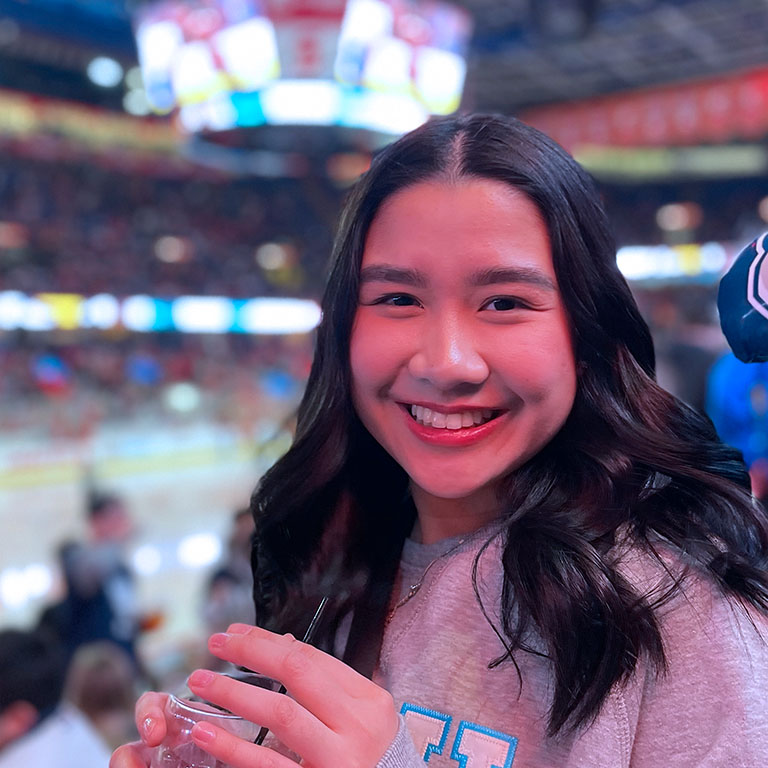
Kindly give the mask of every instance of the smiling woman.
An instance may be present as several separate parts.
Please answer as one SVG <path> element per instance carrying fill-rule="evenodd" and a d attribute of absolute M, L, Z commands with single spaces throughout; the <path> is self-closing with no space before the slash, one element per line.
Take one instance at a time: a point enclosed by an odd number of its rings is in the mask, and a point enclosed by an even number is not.
<path fill-rule="evenodd" d="M 507 185 L 493 179 L 420 182 L 397 192 L 382 205 L 368 232 L 361 268 L 360 301 L 350 339 L 353 405 L 364 426 L 410 477 L 410 488 L 419 513 L 421 541 L 428 543 L 467 532 L 499 514 L 498 481 L 534 456 L 560 429 L 571 410 L 576 392 L 576 371 L 568 319 L 557 284 L 546 227 L 533 202 Z M 443 504 L 440 499 L 460 500 L 460 504 Z"/>
<path fill-rule="evenodd" d="M 651 336 L 617 267 L 608 224 L 591 180 L 562 148 L 514 119 L 480 115 L 432 121 L 383 150 L 353 191 L 341 218 L 310 377 L 298 417 L 295 443 L 255 489 L 252 507 L 257 525 L 253 557 L 258 628 L 238 624 L 209 640 L 214 655 L 282 681 L 289 697 L 201 670 L 188 681 L 194 693 L 268 727 L 280 743 L 250 744 L 215 729 L 193 729 L 196 743 L 234 767 L 415 768 L 427 761 L 432 767 L 575 768 L 720 768 L 725 765 L 760 765 L 768 761 L 768 712 L 763 705 L 768 675 L 768 518 L 751 495 L 741 456 L 721 443 L 708 420 L 656 385 Z M 148 694 L 136 709 L 145 745 L 157 745 L 165 733 L 161 694 Z M 133 744 L 116 751 L 111 768 L 145 767 L 142 748 Z M 314 646 L 297 641 L 322 598 L 329 598 Z"/>

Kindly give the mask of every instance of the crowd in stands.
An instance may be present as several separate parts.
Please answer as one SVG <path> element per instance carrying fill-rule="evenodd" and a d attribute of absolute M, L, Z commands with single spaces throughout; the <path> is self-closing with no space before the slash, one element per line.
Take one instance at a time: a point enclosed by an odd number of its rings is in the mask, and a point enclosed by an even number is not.
<path fill-rule="evenodd" d="M 185 418 L 163 396 L 171 384 L 193 384 L 200 400 L 190 415 L 238 425 L 247 431 L 267 413 L 291 408 L 297 401 L 309 371 L 312 340 L 308 335 L 283 337 L 275 336 L 160 334 L 128 334 L 116 337 L 94 332 L 70 332 L 66 338 L 37 333 L 7 334 L 0 338 L 0 427 L 5 434 L 30 428 L 47 437 L 85 437 L 101 424 L 145 417 L 166 419 Z"/>
<path fill-rule="evenodd" d="M 110 162 L 109 156 L 62 154 L 61 143 L 49 152 L 39 142 L 31 152 L 0 141 L 0 290 L 71 292 L 88 296 L 104 292 L 119 296 L 139 294 L 171 298 L 181 295 L 216 295 L 237 298 L 282 295 L 320 297 L 336 217 L 345 190 L 320 171 L 298 178 L 237 177 L 200 168 L 200 172 L 155 173 Z M 248 424 L 264 395 L 294 400 L 308 373 L 312 338 L 293 339 L 83 331 L 75 333 L 0 332 L 0 428 L 9 431 L 33 424 L 51 433 L 83 434 L 105 420 L 135 418 L 138 409 L 163 409 L 160 393 L 171 382 L 189 382 L 199 387 L 209 416 Z M 759 230 L 758 204 L 768 191 L 759 179 L 632 185 L 602 183 L 604 197 L 620 245 L 677 241 L 683 238 L 739 243 Z M 689 199 L 703 207 L 700 220 L 691 232 L 664 234 L 654 219 L 660 204 Z M 261 245 L 281 243 L 286 261 L 278 267 L 256 256 Z M 704 393 L 696 392 L 689 399 L 701 406 Z M 664 297 L 663 305 L 675 304 L 681 296 Z M 720 350 L 706 349 L 708 364 Z M 667 333 L 662 317 L 658 333 Z M 648 310 L 652 326 L 656 311 Z"/>
<path fill-rule="evenodd" d="M 195 177 L 167 178 L 131 173 L 89 160 L 20 156 L 0 146 L 0 290 L 73 292 L 88 295 L 105 292 L 117 295 L 146 294 L 168 297 L 183 295 L 218 295 L 243 298 L 273 294 L 316 296 L 321 285 L 341 191 L 317 174 L 301 179 L 234 178 L 208 172 Z M 296 255 L 294 279 L 286 282 L 284 274 L 277 281 L 254 260 L 258 245 L 276 241 L 289 242 Z M 157 241 L 165 237 L 179 238 L 183 247 L 163 255 Z"/>
<path fill-rule="evenodd" d="M 697 243 L 703 243 L 712 241 L 742 245 L 768 228 L 768 224 L 759 213 L 760 202 L 768 195 L 768 184 L 764 177 L 751 178 L 693 179 L 637 184 L 620 184 L 602 181 L 600 185 L 606 207 L 619 245 Z M 660 207 L 672 203 L 693 203 L 700 209 L 692 222 L 694 226 L 666 232 L 658 226 L 657 215 Z"/>

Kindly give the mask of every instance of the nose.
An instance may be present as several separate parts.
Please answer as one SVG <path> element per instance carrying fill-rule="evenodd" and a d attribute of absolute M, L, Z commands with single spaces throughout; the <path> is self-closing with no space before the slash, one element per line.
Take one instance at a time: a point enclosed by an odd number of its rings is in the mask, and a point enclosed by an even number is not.
<path fill-rule="evenodd" d="M 451 314 L 434 318 L 426 327 L 422 327 L 423 332 L 417 342 L 416 350 L 410 359 L 408 368 L 411 375 L 420 380 L 425 381 L 441 391 L 450 391 L 463 386 L 478 386 L 488 378 L 490 371 L 487 363 L 478 349 L 472 333 L 460 316 Z"/>

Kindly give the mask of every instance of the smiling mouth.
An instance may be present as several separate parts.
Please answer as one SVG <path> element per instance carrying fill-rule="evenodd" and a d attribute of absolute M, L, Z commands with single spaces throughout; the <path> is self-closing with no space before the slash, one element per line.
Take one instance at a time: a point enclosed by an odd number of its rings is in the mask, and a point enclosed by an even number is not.
<path fill-rule="evenodd" d="M 478 426 L 486 423 L 498 417 L 504 411 L 495 409 L 483 409 L 469 410 L 457 413 L 445 414 L 422 406 L 405 404 L 403 405 L 413 420 L 422 425 L 436 429 L 459 430 Z"/>

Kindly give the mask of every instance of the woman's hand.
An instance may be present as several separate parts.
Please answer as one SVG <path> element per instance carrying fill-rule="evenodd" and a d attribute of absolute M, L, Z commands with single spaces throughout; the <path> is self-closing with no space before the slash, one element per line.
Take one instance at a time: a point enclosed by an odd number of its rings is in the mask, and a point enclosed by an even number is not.
<path fill-rule="evenodd" d="M 135 709 L 135 716 L 137 728 L 142 740 L 121 746 L 113 754 L 110 761 L 109 768 L 147 768 L 150 763 L 152 749 L 161 743 L 166 734 L 166 727 L 164 711 L 167 695 L 163 693 L 150 692 L 144 694 L 138 699 Z"/>
<path fill-rule="evenodd" d="M 209 649 L 217 657 L 276 679 L 286 687 L 288 695 L 253 686 L 207 670 L 197 670 L 189 677 L 188 686 L 195 694 L 269 729 L 282 744 L 302 758 L 301 764 L 313 768 L 374 768 L 397 734 L 399 719 L 390 694 L 337 659 L 288 635 L 278 635 L 256 627 L 235 624 L 225 633 L 213 635 L 209 641 Z M 192 730 L 192 737 L 199 746 L 233 768 L 295 768 L 297 762 L 268 748 L 245 741 L 209 724 L 197 724 Z M 110 768 L 138 768 L 142 763 L 120 762 Z"/>

